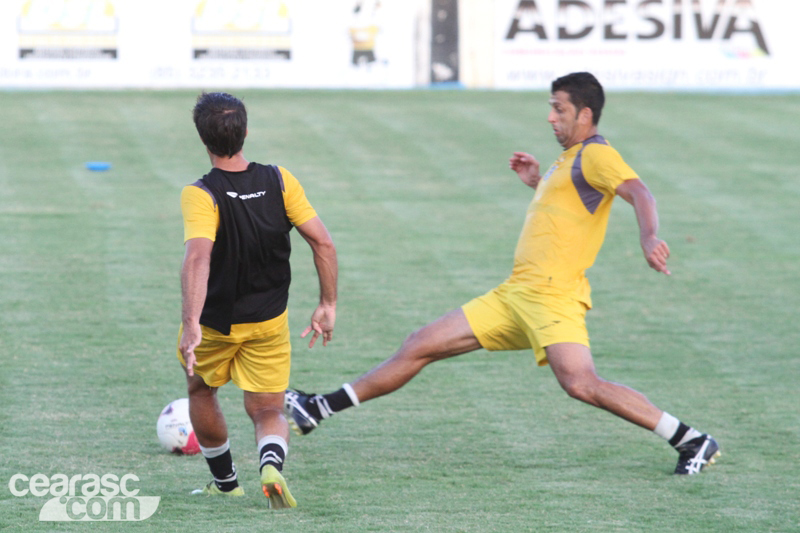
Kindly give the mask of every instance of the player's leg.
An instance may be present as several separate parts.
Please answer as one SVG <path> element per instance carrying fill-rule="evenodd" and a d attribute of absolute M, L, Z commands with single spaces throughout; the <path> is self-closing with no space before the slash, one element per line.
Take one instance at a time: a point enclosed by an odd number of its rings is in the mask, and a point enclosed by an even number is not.
<path fill-rule="evenodd" d="M 341 389 L 325 395 L 306 394 L 301 391 L 288 390 L 286 394 L 286 408 L 295 431 L 305 434 L 314 429 L 321 419 L 328 418 L 334 413 L 397 390 L 414 378 L 424 367 L 433 362 L 479 349 L 481 345 L 472 330 L 463 310 L 459 308 L 448 313 L 431 323 L 409 335 L 395 354 L 350 384 L 345 384 Z"/>
<path fill-rule="evenodd" d="M 217 400 L 217 389 L 230 379 L 230 361 L 237 349 L 238 345 L 209 339 L 210 330 L 203 328 L 203 342 L 194 350 L 198 360 L 194 370 L 194 376 L 187 376 L 190 418 L 202 453 L 214 478 L 205 488 L 194 491 L 195 494 L 213 494 L 244 495 L 243 490 L 238 485 L 238 480 L 230 449 L 227 428 L 224 416 Z M 185 362 L 181 353 L 177 349 L 177 357 L 185 367 Z"/>
<path fill-rule="evenodd" d="M 254 424 L 256 441 L 260 456 L 260 471 L 263 491 L 273 509 L 281 508 L 296 507 L 296 502 L 289 490 L 282 473 L 283 467 L 288 451 L 289 425 L 283 413 L 284 393 L 263 393 L 244 391 L 244 398 L 245 409 Z"/>
<path fill-rule="evenodd" d="M 359 401 L 364 402 L 392 392 L 400 388 L 411 380 L 426 366 L 430 363 L 476 350 L 481 347 L 470 326 L 461 307 L 448 313 L 433 322 L 414 332 L 407 337 L 398 351 L 388 359 L 357 379 L 351 385 Z"/>
<path fill-rule="evenodd" d="M 296 503 L 287 486 L 282 474 L 288 450 L 289 425 L 283 413 L 284 393 L 288 385 L 291 361 L 291 349 L 288 324 L 288 314 L 285 312 L 280 316 L 259 325 L 258 330 L 253 333 L 254 337 L 243 342 L 231 366 L 231 379 L 244 393 L 244 408 L 254 425 L 263 491 L 273 509 L 295 507 Z"/>
<path fill-rule="evenodd" d="M 189 399 L 189 410 L 193 428 L 201 446 L 208 447 L 215 447 L 223 445 L 228 439 L 226 422 L 217 399 L 217 388 L 208 386 L 200 375 L 187 376 L 187 387 Z"/>
<path fill-rule="evenodd" d="M 680 454 L 675 474 L 698 474 L 706 464 L 714 462 L 716 457 L 720 455 L 718 445 L 712 437 L 684 424 L 670 414 L 659 409 L 648 400 L 645 395 L 627 386 L 602 379 L 596 373 L 590 350 L 587 346 L 575 343 L 558 343 L 545 347 L 547 359 L 560 385 L 572 397 L 586 403 L 606 410 L 628 421 L 654 432 L 669 442 Z"/>
<path fill-rule="evenodd" d="M 571 397 L 611 412 L 622 418 L 647 429 L 654 430 L 661 416 L 662 412 L 641 393 L 623 385 L 604 380 L 597 375 L 589 347 L 575 343 L 559 343 L 545 347 L 547 359 L 560 385 Z"/>
<path fill-rule="evenodd" d="M 235 468 L 231 455 L 226 422 L 217 399 L 217 388 L 208 386 L 200 376 L 196 374 L 192 376 L 187 376 L 187 387 L 189 398 L 190 419 L 202 453 L 214 478 L 205 488 L 194 491 L 195 494 L 226 494 L 239 496 L 245 494 L 239 486 Z"/>
<path fill-rule="evenodd" d="M 246 412 L 253 422 L 255 430 L 256 442 L 266 436 L 275 435 L 287 440 L 289 435 L 288 423 L 283 413 L 283 407 L 284 393 L 265 393 L 244 391 L 244 404 Z"/>

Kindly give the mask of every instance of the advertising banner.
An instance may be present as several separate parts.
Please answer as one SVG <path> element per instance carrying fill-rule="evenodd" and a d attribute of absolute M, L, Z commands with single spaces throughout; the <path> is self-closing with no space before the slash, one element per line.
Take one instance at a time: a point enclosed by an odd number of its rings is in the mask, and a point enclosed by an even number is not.
<path fill-rule="evenodd" d="M 1 0 L 0 5 L 0 88 L 259 88 L 282 87 L 313 88 L 405 88 L 446 81 L 469 87 L 512 89 L 545 89 L 553 78 L 571 71 L 590 70 L 610 89 L 709 90 L 800 90 L 800 69 L 796 69 L 800 45 L 794 26 L 800 18 L 800 2 L 779 0 L 73 0 Z"/>
<path fill-rule="evenodd" d="M 800 3 L 777 0 L 495 0 L 494 86 L 498 88 L 547 88 L 552 79 L 568 72 L 585 70 L 593 72 L 606 87 L 620 89 L 743 89 L 752 90 L 800 88 L 800 71 L 797 67 L 800 44 L 795 26 L 800 18 Z"/>
<path fill-rule="evenodd" d="M 3 0 L 0 4 L 0 88 L 171 88 L 216 86 L 235 87 L 411 87 L 414 82 L 414 39 L 418 1 L 396 0 Z"/>

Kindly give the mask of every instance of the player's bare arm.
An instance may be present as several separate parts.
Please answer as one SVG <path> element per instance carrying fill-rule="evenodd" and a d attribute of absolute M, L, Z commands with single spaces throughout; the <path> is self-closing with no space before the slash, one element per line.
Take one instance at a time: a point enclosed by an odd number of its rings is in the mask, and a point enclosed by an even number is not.
<path fill-rule="evenodd" d="M 194 376 L 193 367 L 196 362 L 194 350 L 200 343 L 202 339 L 201 329 L 199 320 L 206 298 L 210 264 L 211 251 L 213 247 L 213 241 L 206 238 L 193 238 L 186 241 L 185 255 L 181 271 L 182 303 L 182 315 L 183 331 L 179 345 L 180 350 L 186 363 L 187 376 Z"/>
<path fill-rule="evenodd" d="M 332 338 L 336 315 L 338 264 L 335 246 L 327 229 L 319 217 L 314 218 L 298 226 L 297 230 L 311 247 L 320 284 L 320 302 L 312 315 L 310 324 L 300 336 L 304 338 L 314 331 L 308 347 L 313 347 L 318 337 L 322 336 L 324 347 Z"/>
<path fill-rule="evenodd" d="M 645 184 L 640 179 L 632 179 L 624 182 L 616 189 L 617 194 L 631 204 L 634 208 L 640 230 L 640 241 L 645 258 L 650 267 L 667 275 L 671 274 L 667 266 L 667 260 L 670 254 L 669 248 L 666 242 L 657 237 L 659 225 L 655 199 Z"/>
<path fill-rule="evenodd" d="M 536 158 L 528 153 L 520 152 L 514 152 L 509 161 L 509 167 L 516 172 L 521 181 L 530 187 L 536 189 L 541 178 L 540 171 L 540 164 Z"/>

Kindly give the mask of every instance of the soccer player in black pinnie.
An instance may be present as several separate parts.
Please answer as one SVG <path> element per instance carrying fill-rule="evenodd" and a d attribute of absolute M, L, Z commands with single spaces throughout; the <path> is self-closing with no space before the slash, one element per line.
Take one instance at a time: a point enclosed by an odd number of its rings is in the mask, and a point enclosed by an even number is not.
<path fill-rule="evenodd" d="M 254 423 L 260 464 L 262 489 L 273 509 L 297 506 L 282 475 L 290 428 L 283 414 L 284 394 L 289 382 L 290 350 L 287 305 L 290 280 L 290 231 L 295 228 L 311 247 L 320 285 L 320 300 L 302 337 L 311 334 L 310 347 L 322 336 L 324 346 L 331 340 L 335 321 L 337 289 L 337 254 L 329 233 L 308 200 L 299 182 L 286 168 L 246 161 L 242 151 L 247 131 L 247 111 L 242 101 L 226 93 L 202 93 L 192 111 L 195 124 L 213 167 L 207 175 L 182 190 L 181 201 L 184 223 L 185 255 L 181 272 L 182 300 L 182 323 L 177 355 L 186 372 L 192 424 L 214 479 L 195 494 L 243 495 L 231 454 L 226 423 L 216 396 L 217 388 L 231 380 L 244 391 L 244 408 Z"/>

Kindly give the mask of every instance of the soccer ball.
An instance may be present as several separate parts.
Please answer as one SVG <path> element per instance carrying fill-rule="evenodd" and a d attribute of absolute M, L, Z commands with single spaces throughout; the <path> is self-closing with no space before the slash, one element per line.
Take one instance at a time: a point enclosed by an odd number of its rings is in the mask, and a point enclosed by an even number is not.
<path fill-rule="evenodd" d="M 189 413 L 189 402 L 187 398 L 181 398 L 170 403 L 163 409 L 157 421 L 157 436 L 162 446 L 167 450 L 176 454 L 194 455 L 200 452 L 199 444 L 191 423 Z"/>

